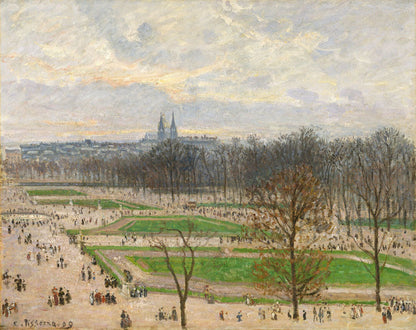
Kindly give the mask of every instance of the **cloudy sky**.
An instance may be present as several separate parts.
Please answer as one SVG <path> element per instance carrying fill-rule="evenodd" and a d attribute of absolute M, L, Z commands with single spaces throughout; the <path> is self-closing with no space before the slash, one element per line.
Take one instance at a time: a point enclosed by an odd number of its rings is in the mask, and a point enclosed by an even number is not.
<path fill-rule="evenodd" d="M 100 140 L 137 140 L 156 128 L 160 112 L 165 112 L 169 121 L 173 110 L 180 135 L 205 134 L 223 137 L 237 136 L 244 137 L 251 133 L 271 137 L 294 130 L 301 126 L 314 126 L 329 137 L 365 134 L 387 124 L 398 128 L 415 139 L 415 6 L 413 1 L 335 1 L 146 1 L 122 0 L 1 1 L 1 137 L 4 144 L 41 141 L 71 141 L 89 138 Z"/>

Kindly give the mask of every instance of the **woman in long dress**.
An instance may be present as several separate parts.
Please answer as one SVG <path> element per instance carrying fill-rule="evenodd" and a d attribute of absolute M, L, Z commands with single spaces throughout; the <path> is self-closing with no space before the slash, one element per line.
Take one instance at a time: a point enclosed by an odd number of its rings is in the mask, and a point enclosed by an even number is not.
<path fill-rule="evenodd" d="M 90 294 L 89 298 L 91 306 L 92 305 L 94 305 L 94 300 L 95 296 L 94 298 L 94 294 L 93 290 Z"/>
<path fill-rule="evenodd" d="M 57 292 L 53 292 L 54 303 L 56 307 L 57 305 L 58 307 L 59 301 L 58 294 Z"/>

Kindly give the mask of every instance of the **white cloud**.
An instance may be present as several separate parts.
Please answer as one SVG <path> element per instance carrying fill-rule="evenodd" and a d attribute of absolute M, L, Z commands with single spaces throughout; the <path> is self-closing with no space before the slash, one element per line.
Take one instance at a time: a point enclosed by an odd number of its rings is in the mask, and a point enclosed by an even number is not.
<path fill-rule="evenodd" d="M 259 114 L 266 104 L 273 118 L 285 116 L 296 121 L 300 112 L 306 121 L 316 124 L 319 120 L 330 130 L 336 131 L 339 125 L 365 128 L 371 118 L 377 125 L 402 125 L 408 132 L 415 127 L 406 124 L 415 116 L 414 79 L 415 66 L 414 7 L 410 2 L 373 1 L 351 2 L 334 1 L 328 2 L 305 1 L 285 2 L 257 1 L 188 1 L 184 2 L 132 1 L 31 1 L 2 3 L 1 19 L 2 83 L 21 83 L 28 79 L 39 85 L 57 87 L 56 93 L 67 88 L 80 93 L 84 87 L 90 90 L 93 105 L 100 100 L 108 112 L 117 113 L 119 106 L 125 106 L 126 88 L 139 84 L 160 92 L 162 99 L 146 100 L 152 109 L 183 103 L 193 104 L 196 110 L 203 103 L 208 114 L 227 113 L 228 104 L 238 105 L 243 114 L 245 108 L 254 111 L 253 115 L 241 117 L 238 127 L 251 127 L 261 130 L 266 127 L 283 127 L 264 122 Z M 38 107 L 23 102 L 20 95 L 5 93 L 2 86 L 2 109 L 15 108 L 33 119 L 40 114 Z M 57 109 L 63 104 L 55 94 L 35 96 L 32 91 L 27 93 L 46 109 Z M 6 131 L 15 129 L 18 118 L 9 113 L 2 124 Z M 108 102 L 107 91 L 94 82 L 110 85 L 111 95 L 119 102 Z M 75 112 L 73 120 L 89 120 L 83 114 Z M 78 107 L 72 100 L 67 100 L 66 109 Z M 131 122 L 121 119 L 120 130 Z M 198 117 L 199 112 L 195 110 L 195 123 L 199 122 Z M 286 119 L 284 127 L 293 127 Z M 373 118 L 375 110 L 380 119 Z"/>

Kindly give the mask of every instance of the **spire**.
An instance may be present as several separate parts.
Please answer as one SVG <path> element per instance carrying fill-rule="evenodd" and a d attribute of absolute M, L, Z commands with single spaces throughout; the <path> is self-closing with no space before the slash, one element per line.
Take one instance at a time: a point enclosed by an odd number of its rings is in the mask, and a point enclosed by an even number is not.
<path fill-rule="evenodd" d="M 165 123 L 164 115 L 161 112 L 160 114 L 160 120 L 158 126 L 158 140 L 161 141 L 165 139 L 166 138 Z"/>
<path fill-rule="evenodd" d="M 174 117 L 174 112 L 172 112 L 172 119 L 170 129 L 170 138 L 173 139 L 177 139 L 178 136 L 175 122 Z"/>

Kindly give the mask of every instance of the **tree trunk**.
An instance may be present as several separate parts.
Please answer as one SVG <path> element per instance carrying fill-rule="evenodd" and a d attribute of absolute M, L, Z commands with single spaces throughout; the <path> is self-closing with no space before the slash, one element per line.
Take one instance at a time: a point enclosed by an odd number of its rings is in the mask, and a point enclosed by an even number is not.
<path fill-rule="evenodd" d="M 296 274 L 295 261 L 294 240 L 291 239 L 290 246 L 290 250 L 291 250 L 290 254 L 291 261 L 290 259 L 291 267 L 291 277 L 292 294 L 293 314 L 293 319 L 298 321 L 299 317 L 298 308 L 298 303 L 296 285 Z"/>
<path fill-rule="evenodd" d="M 376 304 L 376 308 L 377 312 L 381 312 L 381 308 L 380 287 L 380 269 L 379 258 L 378 247 L 379 249 L 378 236 L 379 232 L 377 219 L 375 219 L 374 226 L 374 258 L 375 274 L 376 288 L 375 292 Z"/>
<path fill-rule="evenodd" d="M 360 230 L 360 240 L 362 243 L 363 239 L 363 230 L 362 225 L 361 208 L 361 199 L 358 199 L 357 204 L 358 202 L 357 210 L 358 222 Z"/>
<path fill-rule="evenodd" d="M 170 171 L 170 180 L 171 192 L 171 196 L 172 204 L 173 204 L 175 199 L 174 196 L 174 190 L 173 175 L 172 171 Z"/>
<path fill-rule="evenodd" d="M 391 225 L 390 210 L 390 203 L 388 199 L 386 203 L 387 205 L 386 204 L 387 214 L 387 229 L 390 233 Z"/>
<path fill-rule="evenodd" d="M 223 187 L 224 194 L 225 206 L 225 210 L 227 210 L 227 177 L 226 168 L 224 165 L 224 189 Z"/>
<path fill-rule="evenodd" d="M 186 304 L 186 300 L 182 298 L 181 300 L 180 298 L 180 303 L 181 321 L 181 325 L 184 329 L 186 326 L 187 321 L 186 318 L 186 310 L 185 312 Z"/>

